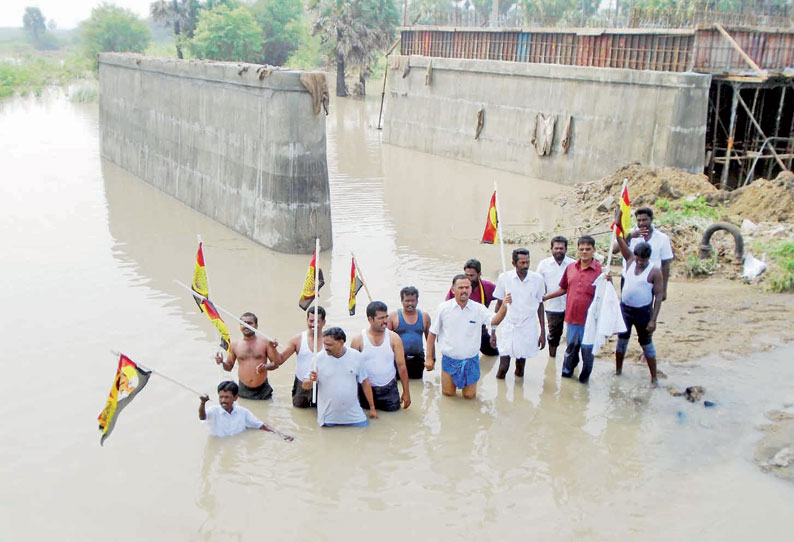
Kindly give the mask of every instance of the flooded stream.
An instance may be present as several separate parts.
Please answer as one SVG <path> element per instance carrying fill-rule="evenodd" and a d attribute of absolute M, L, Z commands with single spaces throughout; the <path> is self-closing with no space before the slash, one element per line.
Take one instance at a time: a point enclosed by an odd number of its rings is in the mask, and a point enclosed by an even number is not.
<path fill-rule="evenodd" d="M 72 104 L 55 92 L 45 97 L 0 101 L 0 228 L 3 343 L 0 418 L 0 540 L 400 540 L 411 537 L 426 540 L 707 540 L 788 539 L 794 527 L 794 487 L 761 472 L 751 461 L 764 411 L 778 407 L 794 381 L 793 346 L 737 360 L 714 358 L 661 368 L 669 377 L 662 385 L 703 385 L 716 407 L 708 409 L 647 387 L 646 368 L 633 363 L 619 380 L 612 376 L 610 364 L 597 363 L 589 387 L 559 378 L 560 362 L 542 355 L 528 362 L 525 379 L 495 380 L 494 358 L 483 358 L 479 397 L 471 402 L 441 397 L 438 371 L 411 383 L 413 405 L 406 411 L 382 415 L 367 428 L 318 429 L 314 413 L 291 407 L 294 358 L 270 376 L 275 392 L 272 403 L 241 402 L 262 419 L 297 437 L 291 445 L 256 430 L 226 440 L 211 439 L 197 419 L 197 397 L 156 376 L 122 416 L 111 438 L 100 449 L 96 418 L 103 405 L 116 368 L 111 348 L 213 396 L 217 382 L 228 377 L 210 359 L 218 339 L 209 323 L 174 280 L 191 281 L 197 233 L 204 238 L 211 297 L 234 313 L 257 312 L 261 328 L 285 342 L 306 327 L 297 302 L 309 257 L 274 253 L 197 213 L 99 158 L 97 106 Z M 355 253 L 373 295 L 396 307 L 401 286 L 412 284 L 420 289 L 420 307 L 433 311 L 466 258 L 481 258 L 486 278 L 494 279 L 500 267 L 498 247 L 478 244 L 494 180 L 500 187 L 505 219 L 515 229 L 551 229 L 563 218 L 550 202 L 559 189 L 555 185 L 381 144 L 377 129 L 378 100 L 333 102 L 327 121 L 334 245 L 320 256 L 327 283 L 321 293 L 330 323 L 355 333 L 366 325 L 364 291 L 359 292 L 359 314 L 348 316 L 347 297 L 351 252 Z M 542 256 L 533 246 L 533 266 Z"/>

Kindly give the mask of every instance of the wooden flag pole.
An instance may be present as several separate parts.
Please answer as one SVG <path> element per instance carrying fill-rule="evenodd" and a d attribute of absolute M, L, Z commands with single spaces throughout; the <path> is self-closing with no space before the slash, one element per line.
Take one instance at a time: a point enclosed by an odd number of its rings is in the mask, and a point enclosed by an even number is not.
<path fill-rule="evenodd" d="M 373 300 L 369 290 L 366 282 L 363 276 L 363 273 L 355 257 L 354 253 L 350 253 L 356 268 L 356 272 L 361 280 L 370 303 Z"/>
<path fill-rule="evenodd" d="M 497 233 L 499 241 L 500 249 L 501 260 L 502 270 L 504 274 L 506 271 L 506 263 L 504 247 L 504 243 L 502 227 L 502 213 L 500 207 L 500 199 L 498 195 L 497 186 L 496 181 L 494 181 L 494 187 L 495 201 L 497 217 Z"/>
<path fill-rule="evenodd" d="M 190 387 L 172 378 L 149 366 L 147 366 L 137 362 L 133 362 L 137 365 L 143 369 L 159 376 L 166 380 L 167 380 L 201 397 L 208 394 L 201 393 Z M 121 353 L 111 349 L 111 353 L 117 358 L 121 356 Z"/>
<path fill-rule="evenodd" d="M 613 245 L 616 240 L 616 231 L 618 226 L 616 222 L 612 229 L 612 233 L 608 249 L 608 254 L 606 267 L 605 272 L 609 272 L 613 255 Z M 628 178 L 624 178 L 618 201 L 619 206 L 623 194 L 627 186 Z"/>
<path fill-rule="evenodd" d="M 219 311 L 224 313 L 242 326 L 248 329 L 270 342 L 274 342 L 275 341 L 258 329 L 253 327 L 241 320 L 225 309 L 214 302 L 211 302 Z M 202 300 L 206 300 L 208 299 L 199 294 L 178 280 L 174 280 L 175 283 L 189 291 L 194 296 Z"/>
<path fill-rule="evenodd" d="M 313 362 L 313 371 L 317 373 L 318 329 L 318 320 L 319 290 L 318 286 L 319 274 L 319 260 L 320 244 L 319 237 L 316 237 L 315 250 L 314 290 L 314 320 L 313 333 L 314 339 Z M 317 381 L 312 381 L 312 401 L 315 405 L 317 402 Z"/>

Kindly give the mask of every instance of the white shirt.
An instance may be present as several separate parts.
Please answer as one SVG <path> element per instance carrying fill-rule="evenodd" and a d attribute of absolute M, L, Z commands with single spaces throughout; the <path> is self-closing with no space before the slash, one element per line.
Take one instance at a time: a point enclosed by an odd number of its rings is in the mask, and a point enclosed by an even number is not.
<path fill-rule="evenodd" d="M 209 425 L 210 433 L 212 436 L 221 437 L 231 436 L 244 431 L 248 428 L 260 429 L 264 423 L 258 419 L 246 408 L 235 404 L 233 404 L 231 413 L 227 412 L 221 405 L 215 405 L 205 408 L 206 416 L 206 421 Z"/>
<path fill-rule="evenodd" d="M 539 305 L 545 293 L 545 285 L 544 280 L 538 273 L 528 270 L 524 280 L 520 279 L 515 269 L 501 274 L 498 279 L 493 296 L 500 301 L 504 299 L 506 289 L 511 295 L 512 301 L 507 314 L 508 321 L 515 325 L 520 325 L 528 321 L 535 321 Z"/>
<path fill-rule="evenodd" d="M 454 298 L 440 303 L 436 316 L 433 320 L 429 331 L 437 336 L 438 350 L 444 355 L 457 360 L 472 358 L 478 354 L 481 341 L 481 325 L 489 325 L 496 314 L 483 305 L 469 299 L 462 310 Z"/>
<path fill-rule="evenodd" d="M 552 293 L 558 290 L 561 279 L 568 265 L 577 261 L 572 258 L 565 256 L 562 263 L 558 264 L 552 255 L 540 261 L 536 271 L 543 278 L 545 285 L 545 293 Z M 565 313 L 566 300 L 567 294 L 547 301 L 546 300 L 545 307 L 546 312 L 561 313 Z"/>
<path fill-rule="evenodd" d="M 364 422 L 368 418 L 359 404 L 358 395 L 358 385 L 368 378 L 362 355 L 357 350 L 347 347 L 344 353 L 339 359 L 322 352 L 318 356 L 317 421 L 321 426 L 327 423 L 342 425 Z"/>
<path fill-rule="evenodd" d="M 668 236 L 656 228 L 653 228 L 650 238 L 647 242 L 651 245 L 652 250 L 650 258 L 651 264 L 655 267 L 661 269 L 661 265 L 662 261 L 674 259 L 674 254 L 672 250 L 670 239 Z M 630 239 L 629 247 L 632 252 L 637 245 L 641 242 L 645 242 L 644 238 L 641 236 Z M 623 267 L 625 271 L 625 260 Z"/>

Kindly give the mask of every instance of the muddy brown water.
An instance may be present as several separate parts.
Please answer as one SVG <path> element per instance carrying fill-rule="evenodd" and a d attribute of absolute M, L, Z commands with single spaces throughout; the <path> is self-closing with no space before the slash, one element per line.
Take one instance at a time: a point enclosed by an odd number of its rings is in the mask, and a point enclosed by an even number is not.
<path fill-rule="evenodd" d="M 0 419 L 0 540 L 280 540 L 311 539 L 542 540 L 719 540 L 778 539 L 793 531 L 794 487 L 762 473 L 751 460 L 763 412 L 780 406 L 794 376 L 791 346 L 739 360 L 715 358 L 663 367 L 672 386 L 703 385 L 717 406 L 711 410 L 647 388 L 645 368 L 633 364 L 621 379 L 612 377 L 609 364 L 597 363 L 589 388 L 559 378 L 560 361 L 541 356 L 529 362 L 524 380 L 496 381 L 494 359 L 484 358 L 481 391 L 474 402 L 441 398 L 438 373 L 411 383 L 413 404 L 408 411 L 384 415 L 365 429 L 318 429 L 313 412 L 293 410 L 289 397 L 294 360 L 271 376 L 276 398 L 267 404 L 242 402 L 260 417 L 297 437 L 290 445 L 258 431 L 223 440 L 211 439 L 196 418 L 197 398 L 156 376 L 123 414 L 112 437 L 100 448 L 96 419 L 111 384 L 115 361 L 108 352 L 114 348 L 202 391 L 211 392 L 223 375 L 210 359 L 217 340 L 210 325 L 172 280 L 190 281 L 197 232 L 204 237 L 211 293 L 218 303 L 234 312 L 255 311 L 263 328 L 284 341 L 303 329 L 304 316 L 296 304 L 308 257 L 276 254 L 213 222 L 99 158 L 97 107 L 76 105 L 55 94 L 0 102 L 0 228 L 3 342 Z M 554 185 L 380 144 L 376 129 L 378 102 L 335 101 L 327 121 L 335 245 L 321 256 L 328 283 L 322 293 L 330 321 L 355 334 L 366 324 L 362 309 L 352 318 L 346 310 L 350 251 L 355 252 L 374 295 L 394 306 L 401 286 L 414 283 L 420 290 L 420 307 L 433 310 L 465 258 L 480 257 L 490 278 L 500 268 L 498 248 L 478 244 L 494 179 L 499 182 L 507 222 L 550 229 L 561 219 L 547 202 L 559 191 Z"/>

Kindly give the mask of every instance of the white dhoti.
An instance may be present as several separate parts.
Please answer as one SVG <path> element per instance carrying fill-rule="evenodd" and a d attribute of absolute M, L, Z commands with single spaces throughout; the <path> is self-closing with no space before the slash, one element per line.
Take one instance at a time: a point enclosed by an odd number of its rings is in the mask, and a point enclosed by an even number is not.
<path fill-rule="evenodd" d="M 497 345 L 500 356 L 507 356 L 525 359 L 537 356 L 538 350 L 539 331 L 537 317 L 528 317 L 516 322 L 511 321 L 509 315 L 497 329 Z"/>

